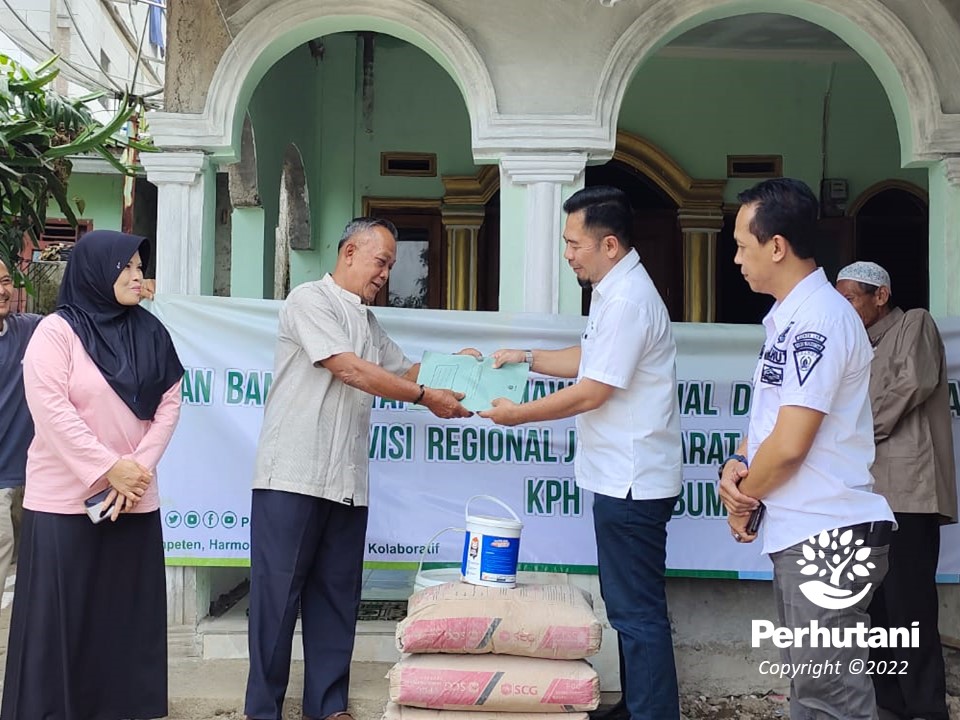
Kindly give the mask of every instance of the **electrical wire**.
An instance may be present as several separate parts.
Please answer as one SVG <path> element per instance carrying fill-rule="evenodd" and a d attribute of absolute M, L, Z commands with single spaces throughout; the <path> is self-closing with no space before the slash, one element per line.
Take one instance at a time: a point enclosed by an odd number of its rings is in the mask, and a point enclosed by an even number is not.
<path fill-rule="evenodd" d="M 232 45 L 235 38 L 231 30 L 228 22 L 222 7 L 220 0 L 215 0 L 216 5 L 222 20 L 225 30 L 230 38 L 231 42 L 230 44 Z"/>
<path fill-rule="evenodd" d="M 106 69 L 100 63 L 97 57 L 95 57 L 82 32 L 71 7 L 69 0 L 62 0 L 64 6 L 73 24 L 79 38 L 94 64 L 103 74 L 118 93 L 122 93 L 123 89 L 113 79 L 108 73 Z"/>
<path fill-rule="evenodd" d="M 126 45 L 131 56 L 132 56 L 137 45 L 137 40 L 130 28 L 136 28 L 136 21 L 133 15 L 132 2 L 124 1 L 127 6 L 130 19 L 129 24 L 121 17 L 119 13 L 113 6 L 122 0 L 100 0 L 101 7 L 107 11 L 107 13 L 119 32 L 125 45 Z M 162 86 L 163 82 L 153 69 L 149 66 L 145 66 L 145 70 L 150 76 L 152 86 Z M 145 58 L 149 61 L 151 58 Z"/>
<path fill-rule="evenodd" d="M 135 92 L 137 76 L 141 63 L 144 41 L 149 23 L 150 14 L 149 11 L 145 15 L 144 22 L 139 41 L 137 54 L 132 75 L 130 87 L 131 92 Z"/>
<path fill-rule="evenodd" d="M 19 22 L 33 37 L 42 47 L 52 55 L 60 55 L 30 27 L 22 16 L 13 8 L 8 0 L 3 0 L 4 4 L 7 8 Z M 94 78 L 86 73 L 67 59 L 61 56 L 57 60 L 63 63 L 91 83 L 95 87 L 108 93 L 115 91 L 106 86 L 99 80 Z"/>

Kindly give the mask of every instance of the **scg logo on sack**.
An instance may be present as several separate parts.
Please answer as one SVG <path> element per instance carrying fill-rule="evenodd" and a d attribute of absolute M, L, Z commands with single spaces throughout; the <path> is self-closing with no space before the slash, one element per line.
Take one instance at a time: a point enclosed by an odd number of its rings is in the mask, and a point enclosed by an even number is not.
<path fill-rule="evenodd" d="M 508 695 L 537 696 L 539 693 L 536 685 L 526 685 L 506 683 L 501 686 L 501 694 Z"/>

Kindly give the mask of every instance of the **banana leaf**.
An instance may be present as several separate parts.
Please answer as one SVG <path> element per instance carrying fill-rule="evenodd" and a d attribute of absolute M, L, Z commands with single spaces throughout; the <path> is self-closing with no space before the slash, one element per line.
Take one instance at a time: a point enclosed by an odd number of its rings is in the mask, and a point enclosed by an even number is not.
<path fill-rule="evenodd" d="M 129 119 L 129 111 L 126 115 L 119 111 L 117 115 L 112 119 L 110 123 L 102 127 L 81 142 L 73 142 L 63 145 L 51 147 L 44 153 L 44 157 L 51 158 L 64 157 L 68 155 L 85 153 L 93 150 L 97 147 L 109 143 L 120 129 Z M 125 98 L 120 109 L 128 108 Z"/>
<path fill-rule="evenodd" d="M 96 152 L 114 167 L 119 172 L 125 175 L 134 176 L 136 175 L 135 168 L 129 167 L 120 162 L 107 148 L 101 147 L 97 147 L 93 150 Z"/>

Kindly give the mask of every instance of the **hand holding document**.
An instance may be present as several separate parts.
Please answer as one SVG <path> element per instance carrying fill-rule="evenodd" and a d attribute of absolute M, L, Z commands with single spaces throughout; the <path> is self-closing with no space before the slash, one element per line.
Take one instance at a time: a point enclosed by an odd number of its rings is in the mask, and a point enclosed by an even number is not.
<path fill-rule="evenodd" d="M 522 400 L 526 386 L 529 367 L 527 363 L 512 363 L 495 369 L 493 357 L 477 358 L 471 355 L 455 355 L 426 351 L 423 356 L 417 382 L 429 387 L 445 388 L 464 393 L 463 406 L 474 413 L 490 408 L 494 399 L 504 397 L 518 403 Z"/>

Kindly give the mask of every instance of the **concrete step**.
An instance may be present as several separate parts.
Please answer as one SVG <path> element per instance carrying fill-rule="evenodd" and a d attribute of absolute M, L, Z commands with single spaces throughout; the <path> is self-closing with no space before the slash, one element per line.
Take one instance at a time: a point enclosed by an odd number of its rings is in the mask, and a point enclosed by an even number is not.
<path fill-rule="evenodd" d="M 248 598 L 245 597 L 223 615 L 217 618 L 206 618 L 200 622 L 197 631 L 200 657 L 205 660 L 224 659 L 248 659 L 248 620 L 247 616 Z M 353 657 L 353 662 L 393 663 L 399 660 L 400 654 L 396 648 L 395 639 L 396 622 L 386 621 L 359 621 L 357 627 L 357 633 Z M 298 619 L 294 637 L 293 660 L 303 660 L 301 624 Z"/>

